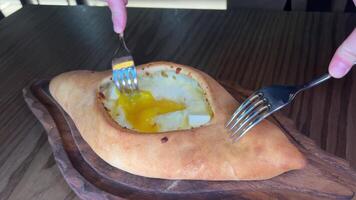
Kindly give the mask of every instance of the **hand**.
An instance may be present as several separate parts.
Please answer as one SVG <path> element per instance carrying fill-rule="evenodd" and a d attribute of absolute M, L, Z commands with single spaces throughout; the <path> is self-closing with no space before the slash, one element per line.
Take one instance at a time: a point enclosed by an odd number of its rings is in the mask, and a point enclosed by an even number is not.
<path fill-rule="evenodd" d="M 355 63 L 356 65 L 356 27 L 351 34 L 341 45 L 336 51 L 329 65 L 329 74 L 335 78 L 341 78 L 347 74 L 350 70 Z M 356 0 L 354 0 L 354 4 L 356 5 Z"/>
<path fill-rule="evenodd" d="M 109 8 L 110 8 L 112 15 L 113 27 L 115 32 L 119 34 L 123 34 L 124 30 L 125 30 L 127 18 L 126 5 L 128 0 L 107 0 Z"/>
<path fill-rule="evenodd" d="M 356 27 L 351 34 L 341 45 L 336 51 L 329 65 L 329 74 L 335 78 L 341 78 L 346 75 L 355 63 L 356 61 Z"/>

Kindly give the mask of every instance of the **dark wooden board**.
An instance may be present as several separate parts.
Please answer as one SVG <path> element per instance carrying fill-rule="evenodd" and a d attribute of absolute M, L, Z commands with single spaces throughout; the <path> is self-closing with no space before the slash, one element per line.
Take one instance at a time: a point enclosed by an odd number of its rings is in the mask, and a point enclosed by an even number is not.
<path fill-rule="evenodd" d="M 194 181 L 168 180 L 149 178 L 134 175 L 110 166 L 96 155 L 83 139 L 71 119 L 61 108 L 50 95 L 48 91 L 48 81 L 42 80 L 33 83 L 23 90 L 24 97 L 29 107 L 45 128 L 48 134 L 48 139 L 58 166 L 67 183 L 81 199 L 174 199 L 178 198 L 201 199 L 232 199 L 236 198 L 247 199 L 264 199 L 269 198 L 286 199 L 354 199 L 356 188 L 356 174 L 345 161 L 321 150 L 309 139 L 296 130 L 292 121 L 281 115 L 274 116 L 270 119 L 278 125 L 305 156 L 308 163 L 304 169 L 288 172 L 268 180 L 260 181 Z M 242 101 L 244 97 L 248 95 L 248 91 L 227 82 L 221 83 L 237 100 Z"/>

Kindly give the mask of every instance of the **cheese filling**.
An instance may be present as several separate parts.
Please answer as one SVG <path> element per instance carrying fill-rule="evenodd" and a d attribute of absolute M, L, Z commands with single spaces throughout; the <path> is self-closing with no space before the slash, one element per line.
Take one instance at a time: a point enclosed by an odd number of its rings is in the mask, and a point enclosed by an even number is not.
<path fill-rule="evenodd" d="M 111 117 L 121 126 L 143 133 L 153 133 L 189 129 L 201 126 L 208 123 L 212 119 L 213 114 L 204 92 L 197 81 L 183 74 L 176 74 L 175 70 L 169 71 L 156 71 L 148 73 L 139 73 L 138 76 L 140 91 L 130 94 L 120 93 L 112 82 L 107 82 L 100 87 L 100 92 L 105 96 L 102 100 L 104 107 L 108 110 Z"/>

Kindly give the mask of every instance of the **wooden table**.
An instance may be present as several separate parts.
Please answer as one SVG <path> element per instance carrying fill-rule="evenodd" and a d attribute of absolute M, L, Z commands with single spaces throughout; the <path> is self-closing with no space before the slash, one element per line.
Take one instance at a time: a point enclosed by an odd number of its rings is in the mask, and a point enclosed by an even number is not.
<path fill-rule="evenodd" d="M 287 12 L 279 12 L 252 10 L 209 11 L 185 10 L 138 9 L 130 9 L 126 34 L 128 45 L 132 50 L 137 64 L 151 61 L 164 60 L 195 66 L 220 80 L 232 81 L 248 89 L 255 89 L 265 85 L 276 84 L 299 84 L 326 72 L 329 60 L 337 47 L 356 25 L 356 14 L 346 14 Z M 55 164 L 47 138 L 43 128 L 27 107 L 23 99 L 21 90 L 34 79 L 50 78 L 59 73 L 76 69 L 93 69 L 100 70 L 109 69 L 112 55 L 119 42 L 111 27 L 110 14 L 108 8 L 38 6 L 27 6 L 16 13 L 0 22 L 0 199 L 78 199 L 66 184 Z M 334 80 L 298 96 L 294 104 L 282 112 L 295 120 L 298 128 L 326 150 L 348 160 L 356 168 L 356 90 L 356 74 L 355 70 L 342 80 Z"/>

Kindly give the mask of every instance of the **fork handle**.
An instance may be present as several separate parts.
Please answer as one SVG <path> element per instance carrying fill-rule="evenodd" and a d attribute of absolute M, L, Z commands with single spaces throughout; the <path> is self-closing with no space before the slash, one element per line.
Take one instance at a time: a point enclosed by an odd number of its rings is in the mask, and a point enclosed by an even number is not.
<path fill-rule="evenodd" d="M 300 90 L 297 92 L 300 92 L 313 87 L 320 84 L 325 81 L 331 78 L 331 76 L 329 74 L 325 74 L 321 76 L 320 77 L 313 80 L 307 83 L 300 87 Z"/>

